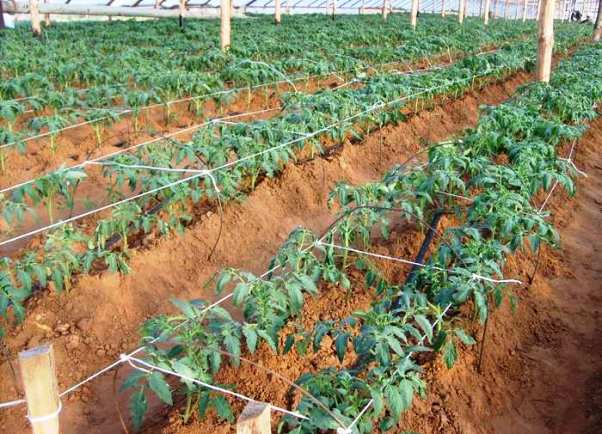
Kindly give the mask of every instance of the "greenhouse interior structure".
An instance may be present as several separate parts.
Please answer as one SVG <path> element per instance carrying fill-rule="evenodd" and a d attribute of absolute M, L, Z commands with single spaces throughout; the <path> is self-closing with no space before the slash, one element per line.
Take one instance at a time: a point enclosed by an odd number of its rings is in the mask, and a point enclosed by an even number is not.
<path fill-rule="evenodd" d="M 298 434 L 440 433 L 475 434 L 602 433 L 602 2 L 598 0 L 0 0 L 0 433 L 69 434 L 293 433 Z"/>

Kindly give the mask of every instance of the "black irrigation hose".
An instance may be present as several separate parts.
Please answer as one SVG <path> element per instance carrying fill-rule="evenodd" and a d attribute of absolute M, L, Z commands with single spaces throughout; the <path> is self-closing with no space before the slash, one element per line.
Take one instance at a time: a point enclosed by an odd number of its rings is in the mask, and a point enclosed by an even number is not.
<path fill-rule="evenodd" d="M 418 252 L 414 261 L 417 264 L 423 264 L 427 252 L 437 233 L 437 227 L 445 213 L 444 209 L 438 209 L 434 212 L 431 224 L 428 227 L 428 231 Z M 372 357 L 370 354 L 361 354 L 356 360 L 349 370 L 352 372 L 357 372 L 362 370 L 370 361 Z M 414 265 L 407 277 L 402 287 L 414 281 L 419 265 Z M 400 307 L 401 297 L 397 296 L 393 301 L 388 310 L 395 310 Z"/>

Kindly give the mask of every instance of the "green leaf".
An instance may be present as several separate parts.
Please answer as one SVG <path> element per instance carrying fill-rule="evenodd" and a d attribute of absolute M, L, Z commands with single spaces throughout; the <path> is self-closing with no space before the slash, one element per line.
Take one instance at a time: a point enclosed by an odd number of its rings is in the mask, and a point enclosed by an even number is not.
<path fill-rule="evenodd" d="M 182 300 L 174 299 L 170 299 L 171 303 L 177 307 L 186 317 L 191 319 L 196 317 L 196 311 L 194 307 L 190 302 Z"/>
<path fill-rule="evenodd" d="M 222 396 L 218 396 L 213 399 L 213 404 L 216 410 L 218 417 L 227 421 L 231 423 L 234 421 L 234 416 L 230 405 L 228 401 Z"/>
<path fill-rule="evenodd" d="M 335 347 L 337 356 L 340 362 L 343 362 L 344 357 L 346 352 L 348 340 L 350 336 L 349 333 L 343 332 L 345 333 L 342 333 L 338 334 L 335 340 Z"/>
<path fill-rule="evenodd" d="M 466 345 L 470 346 L 476 344 L 476 342 L 474 338 L 466 333 L 463 329 L 456 329 L 455 332 L 456 336 Z"/>
<path fill-rule="evenodd" d="M 402 411 L 405 411 L 410 408 L 411 404 L 412 404 L 414 391 L 413 385 L 410 380 L 402 379 L 399 385 L 399 391 L 401 399 L 402 405 Z"/>
<path fill-rule="evenodd" d="M 425 336 L 427 337 L 429 341 L 432 341 L 433 336 L 432 327 L 430 323 L 426 317 L 422 315 L 416 315 L 415 318 L 416 321 L 423 331 Z"/>
<path fill-rule="evenodd" d="M 207 410 L 210 403 L 210 396 L 209 392 L 204 391 L 206 392 L 201 392 L 200 395 L 198 404 L 198 408 L 199 418 L 204 419 Z"/>
<path fill-rule="evenodd" d="M 403 405 L 402 398 L 399 393 L 398 388 L 392 385 L 390 385 L 385 388 L 385 395 L 388 406 L 392 417 L 397 421 L 399 418 L 403 409 Z"/>
<path fill-rule="evenodd" d="M 452 340 L 447 340 L 447 341 L 443 349 L 443 358 L 446 365 L 448 369 L 451 369 L 454 365 L 457 359 L 457 350 Z"/>
<path fill-rule="evenodd" d="M 144 387 L 141 387 L 138 391 L 133 394 L 130 399 L 129 407 L 132 418 L 132 422 L 134 426 L 134 431 L 139 431 L 141 427 L 143 422 L 144 416 L 148 408 L 148 403 L 144 391 Z"/>
<path fill-rule="evenodd" d="M 249 324 L 245 324 L 242 328 L 243 335 L 244 335 L 246 339 L 246 343 L 247 347 L 251 353 L 254 353 L 256 350 L 257 341 L 258 337 L 256 332 L 254 328 L 250 325 Z"/>
<path fill-rule="evenodd" d="M 162 401 L 169 405 L 173 405 L 172 393 L 169 386 L 165 380 L 163 374 L 155 371 L 150 374 L 148 382 L 149 386 Z"/>

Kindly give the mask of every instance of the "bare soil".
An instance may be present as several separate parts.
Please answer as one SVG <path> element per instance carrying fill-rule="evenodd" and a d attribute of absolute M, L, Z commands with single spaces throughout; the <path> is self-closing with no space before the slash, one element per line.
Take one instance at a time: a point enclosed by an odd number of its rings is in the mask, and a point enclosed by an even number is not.
<path fill-rule="evenodd" d="M 169 298 L 215 298 L 203 285 L 222 266 L 240 267 L 257 273 L 265 270 L 272 254 L 294 227 L 302 224 L 316 231 L 323 230 L 333 218 L 326 206 L 327 194 L 336 181 L 364 182 L 380 177 L 387 169 L 416 152 L 422 143 L 445 139 L 476 123 L 479 104 L 499 104 L 531 77 L 523 73 L 419 114 L 404 123 L 375 132 L 359 145 L 343 147 L 337 154 L 287 168 L 278 179 L 264 180 L 244 202 L 225 207 L 224 232 L 212 261 L 206 259 L 216 237 L 220 218 L 215 214 L 205 215 L 182 235 L 149 241 L 148 249 L 137 251 L 132 261 L 132 273 L 126 277 L 108 273 L 80 277 L 70 292 L 39 294 L 29 302 L 26 322 L 9 330 L 0 368 L 0 401 L 16 398 L 20 390 L 10 365 L 19 350 L 46 342 L 54 343 L 61 391 L 117 358 L 119 354 L 137 346 L 137 326 L 152 315 L 172 311 Z M 600 420 L 602 363 L 599 352 L 600 345 L 600 269 L 593 254 L 600 250 L 600 185 L 602 178 L 602 160 L 591 150 L 600 145 L 600 122 L 596 122 L 578 149 L 578 165 L 591 175 L 581 186 L 573 207 L 561 207 L 567 200 L 559 194 L 553 203 L 563 223 L 563 250 L 544 254 L 544 265 L 530 290 L 519 290 L 521 302 L 515 315 L 505 308 L 495 312 L 489 324 L 482 375 L 475 375 L 476 348 L 464 351 L 459 366 L 448 372 L 437 363 L 428 367 L 429 397 L 419 402 L 403 419 L 403 429 L 431 432 L 589 432 L 600 432 Z M 114 406 L 112 376 L 107 374 L 66 398 L 61 419 L 64 433 L 113 433 L 121 430 Z M 337 287 L 307 305 L 308 322 L 320 315 L 340 316 L 366 303 L 370 296 L 358 285 L 351 299 L 342 297 Z M 164 409 L 157 408 L 147 427 L 149 432 L 231 432 L 232 426 L 215 424 L 214 419 L 182 426 L 174 410 Z M 267 382 L 249 368 L 245 373 L 224 371 L 224 381 L 234 378 L 240 390 L 271 402 L 281 402 L 283 385 Z M 293 380 L 304 370 L 339 363 L 323 354 L 309 360 L 277 358 L 264 349 L 257 355 L 261 362 Z M 411 257 L 422 237 L 415 232 L 403 231 L 394 245 L 383 245 L 381 251 Z M 0 412 L 0 420 L 6 432 L 29 432 L 23 408 Z M 510 271 L 523 277 L 533 266 L 531 258 L 516 258 L 517 268 Z M 122 395 L 116 403 L 127 413 L 127 402 Z M 119 371 L 119 379 L 126 375 L 127 368 Z"/>

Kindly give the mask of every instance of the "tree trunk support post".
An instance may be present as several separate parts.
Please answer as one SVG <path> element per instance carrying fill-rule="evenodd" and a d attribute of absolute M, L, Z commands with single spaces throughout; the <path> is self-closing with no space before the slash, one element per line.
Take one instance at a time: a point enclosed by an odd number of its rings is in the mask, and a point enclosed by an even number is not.
<path fill-rule="evenodd" d="M 484 25 L 488 25 L 489 21 L 490 9 L 490 4 L 491 0 L 485 0 L 484 13 L 483 19 L 484 21 Z"/>
<path fill-rule="evenodd" d="M 543 82 L 548 83 L 550 79 L 552 59 L 552 53 L 554 41 L 553 26 L 555 7 L 555 0 L 541 0 L 541 8 L 539 20 L 538 39 L 537 73 L 537 80 Z"/>
<path fill-rule="evenodd" d="M 594 29 L 593 37 L 593 41 L 595 42 L 599 42 L 602 38 L 602 0 L 599 2 L 597 16 Z"/>
<path fill-rule="evenodd" d="M 59 416 L 62 406 L 59 398 L 53 349 L 52 345 L 44 345 L 19 353 L 19 364 L 28 410 L 28 417 L 34 434 L 59 434 Z"/>
<path fill-rule="evenodd" d="M 237 434 L 271 434 L 271 410 L 269 405 L 257 402 L 249 402 L 244 409 L 237 421 L 236 430 Z"/>
<path fill-rule="evenodd" d="M 231 0 L 221 0 L 220 5 L 221 30 L 220 37 L 220 43 L 222 51 L 226 51 L 230 47 L 231 43 Z"/>
<path fill-rule="evenodd" d="M 414 30 L 416 29 L 417 23 L 417 17 L 419 5 L 419 0 L 412 0 L 411 11 L 411 25 Z"/>
<path fill-rule="evenodd" d="M 275 24 L 278 25 L 281 23 L 281 1 L 279 0 L 275 0 L 275 7 L 274 16 Z"/>
<path fill-rule="evenodd" d="M 33 33 L 37 36 L 41 35 L 41 26 L 39 8 L 39 0 L 30 0 L 30 13 L 32 29 Z"/>

